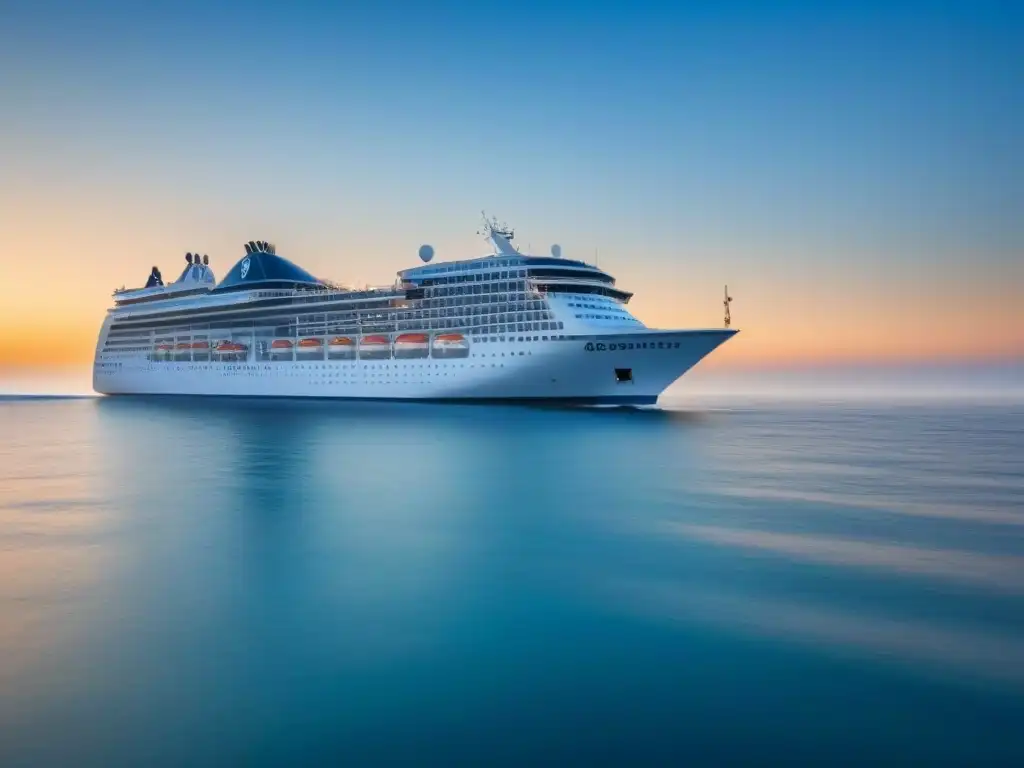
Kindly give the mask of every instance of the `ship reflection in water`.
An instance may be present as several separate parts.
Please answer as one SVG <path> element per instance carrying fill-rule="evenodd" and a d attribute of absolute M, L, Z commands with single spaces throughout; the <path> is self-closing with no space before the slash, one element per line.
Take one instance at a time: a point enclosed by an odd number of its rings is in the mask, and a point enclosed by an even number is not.
<path fill-rule="evenodd" d="M 1024 759 L 1024 407 L 1018 403 L 785 405 L 649 411 L 280 401 L 112 399 L 0 401 L 0 760 L 4 764 L 455 763 L 827 762 L 838 753 L 863 762 L 1010 764 Z"/>

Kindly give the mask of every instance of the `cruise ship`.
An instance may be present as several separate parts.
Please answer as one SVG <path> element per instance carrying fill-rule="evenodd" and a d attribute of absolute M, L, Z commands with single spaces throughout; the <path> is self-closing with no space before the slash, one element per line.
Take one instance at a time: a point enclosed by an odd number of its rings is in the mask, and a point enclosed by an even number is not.
<path fill-rule="evenodd" d="M 291 397 L 445 401 L 517 401 L 599 405 L 653 405 L 667 387 L 737 331 L 728 327 L 728 295 L 725 328 L 662 330 L 645 327 L 627 308 L 632 295 L 598 266 L 563 257 L 557 244 L 547 256 L 526 255 L 513 244 L 514 232 L 487 218 L 482 233 L 493 247 L 491 255 L 438 264 L 430 245 L 420 247 L 421 265 L 399 272 L 393 286 L 355 290 L 318 278 L 280 255 L 269 241 L 249 241 L 241 258 L 218 283 L 206 255 L 186 254 L 186 267 L 176 281 L 166 284 L 155 266 L 143 288 L 117 290 L 98 337 L 92 383 L 100 394 Z"/>

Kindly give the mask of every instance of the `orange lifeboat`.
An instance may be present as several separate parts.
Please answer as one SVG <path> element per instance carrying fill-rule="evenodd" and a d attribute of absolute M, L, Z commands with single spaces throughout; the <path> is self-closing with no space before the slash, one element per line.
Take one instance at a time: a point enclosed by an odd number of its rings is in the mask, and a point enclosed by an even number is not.
<path fill-rule="evenodd" d="M 395 341 L 395 345 L 406 344 L 426 344 L 428 341 L 428 335 L 421 333 L 407 333 L 398 336 Z"/>
<path fill-rule="evenodd" d="M 174 348 L 169 344 L 160 344 L 155 348 L 159 351 L 170 351 Z"/>
<path fill-rule="evenodd" d="M 391 350 L 389 337 L 385 335 L 368 335 L 360 338 L 359 345 L 360 353 L 359 351 L 360 358 L 373 360 L 388 359 L 391 357 Z"/>
<path fill-rule="evenodd" d="M 469 356 L 469 348 L 468 343 L 464 335 L 460 333 L 445 333 L 436 335 L 434 339 L 432 356 L 436 358 L 463 358 Z"/>
<path fill-rule="evenodd" d="M 222 353 L 237 353 L 246 351 L 245 345 L 233 342 L 222 342 L 216 347 L 216 351 Z"/>
<path fill-rule="evenodd" d="M 426 358 L 429 352 L 428 348 L 429 336 L 424 333 L 406 333 L 398 336 L 395 340 L 394 355 L 396 359 L 409 359 Z"/>
<path fill-rule="evenodd" d="M 440 334 L 435 337 L 435 342 L 443 344 L 460 344 L 465 342 L 465 338 L 462 334 L 456 333 L 449 334 Z"/>
<path fill-rule="evenodd" d="M 323 355 L 323 339 L 310 337 L 300 339 L 297 344 L 296 354 L 304 359 L 322 359 Z"/>
<path fill-rule="evenodd" d="M 293 348 L 293 344 L 290 340 L 282 339 L 276 339 L 272 341 L 271 346 L 272 349 L 281 350 L 290 350 Z"/>
<path fill-rule="evenodd" d="M 334 360 L 345 360 L 354 359 L 356 355 L 356 349 L 355 342 L 350 337 L 338 337 L 331 338 L 328 345 L 328 358 Z"/>
<path fill-rule="evenodd" d="M 205 341 L 198 341 L 191 344 L 191 348 L 195 350 L 205 350 L 209 349 L 209 342 Z"/>
<path fill-rule="evenodd" d="M 176 350 L 187 350 L 191 349 L 191 344 L 187 342 L 181 342 L 176 345 Z"/>

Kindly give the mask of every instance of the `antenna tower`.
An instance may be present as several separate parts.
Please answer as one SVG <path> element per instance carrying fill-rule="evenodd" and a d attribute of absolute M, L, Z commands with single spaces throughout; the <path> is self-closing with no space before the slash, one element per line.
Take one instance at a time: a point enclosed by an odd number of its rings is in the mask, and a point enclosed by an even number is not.
<path fill-rule="evenodd" d="M 510 241 L 514 239 L 514 231 L 505 223 L 499 222 L 496 217 L 488 218 L 485 212 L 481 211 L 483 222 L 483 229 L 476 233 L 488 238 L 492 233 L 498 234 Z"/>

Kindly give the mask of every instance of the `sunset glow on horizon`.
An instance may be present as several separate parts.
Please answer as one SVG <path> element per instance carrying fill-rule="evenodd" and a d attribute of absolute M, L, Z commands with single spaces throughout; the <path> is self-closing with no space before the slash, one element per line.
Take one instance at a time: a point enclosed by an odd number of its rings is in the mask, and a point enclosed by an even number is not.
<path fill-rule="evenodd" d="M 0 31 L 3 113 L 0 236 L 9 255 L 0 262 L 0 370 L 88 365 L 113 288 L 140 286 L 154 264 L 171 280 L 182 270 L 186 250 L 207 253 L 219 278 L 243 255 L 242 242 L 263 237 L 314 275 L 352 285 L 387 285 L 430 242 L 441 260 L 467 259 L 490 252 L 476 231 L 481 208 L 514 225 L 521 250 L 542 255 L 559 242 L 565 256 L 601 265 L 634 295 L 629 308 L 645 325 L 666 328 L 721 327 L 723 285 L 733 294 L 733 325 L 742 332 L 700 365 L 726 369 L 851 362 L 1017 360 L 1024 358 L 1024 148 L 1024 94 L 1019 87 L 1021 14 L 965 4 L 938 12 L 859 3 L 827 10 L 726 3 L 716 12 L 616 4 L 523 7 L 403 9 L 396 25 L 385 6 L 356 10 L 309 2 L 285 8 L 181 3 L 125 13 L 121 3 L 101 3 L 89 8 L 47 2 L 13 11 Z M 501 18 L 502 35 L 489 34 L 479 18 Z"/>

